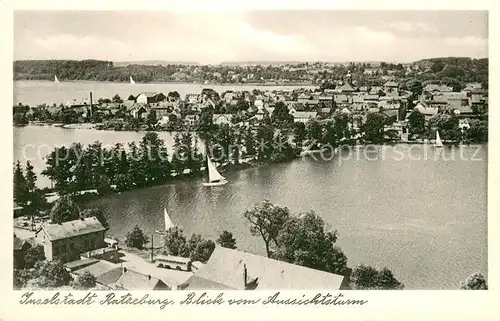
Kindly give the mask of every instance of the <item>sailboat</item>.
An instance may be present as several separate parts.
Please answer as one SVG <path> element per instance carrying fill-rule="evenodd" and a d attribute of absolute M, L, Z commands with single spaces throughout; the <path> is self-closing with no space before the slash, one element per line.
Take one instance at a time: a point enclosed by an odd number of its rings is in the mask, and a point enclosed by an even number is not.
<path fill-rule="evenodd" d="M 438 147 L 439 148 L 443 146 L 443 144 L 440 138 L 439 132 L 436 129 L 436 136 L 435 147 Z"/>
<path fill-rule="evenodd" d="M 56 75 L 54 75 L 54 83 L 59 83 L 59 81 Z"/>
<path fill-rule="evenodd" d="M 207 159 L 208 177 L 208 181 L 203 183 L 202 182 L 203 186 L 220 186 L 224 185 L 228 182 L 217 170 L 215 166 L 207 155 Z"/>
<path fill-rule="evenodd" d="M 175 226 L 172 221 L 165 207 L 164 212 L 164 229 L 163 231 L 159 230 L 154 231 L 159 234 L 163 234 L 169 229 L 172 227 L 176 227 Z"/>
<path fill-rule="evenodd" d="M 131 76 L 129 77 L 130 79 L 130 84 L 135 84 L 135 82 Z"/>

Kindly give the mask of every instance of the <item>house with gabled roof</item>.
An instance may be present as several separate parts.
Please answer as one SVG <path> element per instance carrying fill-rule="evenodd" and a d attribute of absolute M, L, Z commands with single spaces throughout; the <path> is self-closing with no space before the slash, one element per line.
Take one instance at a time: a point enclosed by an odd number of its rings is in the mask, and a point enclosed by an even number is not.
<path fill-rule="evenodd" d="M 166 96 L 162 93 L 154 92 L 143 92 L 136 96 L 136 100 L 135 98 L 136 103 L 141 104 L 147 104 L 160 102 L 165 100 Z"/>
<path fill-rule="evenodd" d="M 79 260 L 83 253 L 107 247 L 104 238 L 106 229 L 99 221 L 96 217 L 89 217 L 61 223 L 60 224 L 48 223 L 44 224 L 35 234 L 36 242 L 44 247 L 45 256 L 48 261 L 58 259 L 64 263 Z"/>
<path fill-rule="evenodd" d="M 355 92 L 355 89 L 347 82 L 346 82 L 339 88 L 341 92 L 345 94 L 349 94 Z"/>

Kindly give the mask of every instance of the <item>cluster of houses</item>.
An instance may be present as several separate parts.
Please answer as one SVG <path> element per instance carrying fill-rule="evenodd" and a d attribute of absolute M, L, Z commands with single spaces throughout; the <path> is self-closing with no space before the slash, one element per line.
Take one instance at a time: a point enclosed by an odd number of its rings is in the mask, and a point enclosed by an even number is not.
<path fill-rule="evenodd" d="M 184 98 L 170 93 L 166 95 L 160 92 L 144 92 L 130 96 L 128 100 L 117 102 L 98 102 L 88 99 L 68 101 L 66 107 L 74 109 L 86 115 L 90 112 L 101 113 L 115 118 L 118 113 L 141 119 L 147 118 L 148 114 L 154 111 L 159 125 L 166 125 L 172 122 L 192 127 L 197 125 L 202 110 L 209 107 L 214 108 L 213 122 L 217 124 L 234 124 L 234 118 L 257 122 L 267 116 L 271 116 L 277 103 L 285 103 L 295 122 L 307 122 L 312 119 L 329 119 L 336 110 L 351 114 L 358 124 L 363 123 L 369 113 L 380 112 L 403 124 L 409 113 L 410 99 L 415 99 L 410 91 L 402 89 L 395 80 L 389 78 L 382 86 L 355 86 L 348 80 L 338 81 L 335 89 L 325 89 L 321 92 L 308 89 L 252 91 L 227 91 L 219 95 L 211 95 L 209 91 L 198 94 L 187 94 Z M 427 119 L 444 110 L 453 111 L 462 118 L 470 116 L 476 111 L 481 112 L 487 105 L 487 92 L 482 88 L 480 83 L 469 83 L 461 92 L 454 92 L 452 87 L 444 85 L 426 85 L 420 97 L 412 102 L 416 109 L 423 113 Z"/>
<path fill-rule="evenodd" d="M 123 253 L 116 240 L 105 238 L 106 229 L 95 217 L 91 217 L 55 224 L 47 222 L 40 227 L 33 236 L 22 239 L 14 234 L 14 268 L 19 268 L 27 250 L 36 245 L 42 245 L 47 261 L 60 260 L 74 277 L 87 273 L 94 275 L 99 290 L 173 290 L 248 289 L 348 289 L 350 270 L 341 275 L 324 272 L 236 250 L 228 249 L 217 246 L 206 264 L 198 262 L 190 262 L 193 267 L 184 272 L 175 271 L 183 276 L 174 281 L 169 274 L 162 273 L 167 270 L 146 261 L 130 265 L 122 261 Z"/>
<path fill-rule="evenodd" d="M 471 117 L 474 113 L 474 109 L 481 113 L 487 105 L 486 91 L 482 87 L 481 83 L 469 83 L 461 92 L 453 92 L 453 88 L 445 85 L 433 85 L 431 84 L 424 87 L 423 92 L 415 108 L 423 114 L 427 120 L 440 112 L 440 111 L 447 110 L 451 111 L 463 118 Z"/>

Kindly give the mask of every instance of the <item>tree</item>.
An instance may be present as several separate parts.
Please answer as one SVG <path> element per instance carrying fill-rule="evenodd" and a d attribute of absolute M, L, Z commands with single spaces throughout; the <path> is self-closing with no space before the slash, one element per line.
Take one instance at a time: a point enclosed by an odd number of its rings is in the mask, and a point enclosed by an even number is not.
<path fill-rule="evenodd" d="M 408 125 L 410 134 L 420 134 L 424 133 L 425 129 L 425 117 L 421 112 L 417 110 L 413 110 L 411 114 L 409 115 L 408 120 Z"/>
<path fill-rule="evenodd" d="M 14 113 L 13 116 L 13 121 L 14 125 L 18 126 L 22 126 L 28 124 L 29 122 L 25 114 L 23 113 Z"/>
<path fill-rule="evenodd" d="M 187 242 L 182 229 L 176 226 L 168 229 L 165 234 L 164 239 L 164 245 L 166 254 L 176 256 L 189 257 L 189 250 L 187 247 Z"/>
<path fill-rule="evenodd" d="M 431 67 L 431 71 L 434 73 L 437 73 L 444 69 L 444 64 L 440 61 L 438 60 L 433 63 Z"/>
<path fill-rule="evenodd" d="M 370 266 L 360 265 L 353 270 L 351 277 L 351 281 L 354 289 L 361 290 L 396 290 L 403 289 L 404 285 L 396 279 L 394 277 L 392 272 L 388 268 L 384 268 L 379 271 L 374 268 Z"/>
<path fill-rule="evenodd" d="M 27 185 L 26 179 L 19 161 L 17 161 L 14 167 L 13 180 L 13 184 L 14 200 L 21 206 L 26 206 L 28 201 L 29 195 L 29 191 Z"/>
<path fill-rule="evenodd" d="M 250 225 L 250 231 L 253 236 L 260 235 L 265 243 L 266 253 L 268 257 L 271 257 L 271 242 L 278 247 L 278 243 L 277 239 L 278 235 L 283 228 L 290 215 L 288 208 L 275 205 L 267 200 L 255 204 L 251 210 L 247 210 L 243 215 Z"/>
<path fill-rule="evenodd" d="M 131 232 L 127 233 L 125 242 L 127 246 L 139 249 L 140 250 L 144 249 L 145 244 L 147 244 L 148 240 L 146 236 L 143 232 L 138 226 L 139 225 L 135 225 L 135 226 Z"/>
<path fill-rule="evenodd" d="M 412 96 L 414 100 L 415 99 L 421 95 L 423 91 L 423 86 L 422 82 L 416 79 L 415 79 L 408 83 L 408 90 L 412 92 Z"/>
<path fill-rule="evenodd" d="M 337 239 L 336 231 L 329 231 L 323 219 L 312 211 L 304 213 L 300 213 L 289 218 L 284 225 L 277 236 L 278 246 L 272 257 L 280 260 L 299 265 L 332 273 L 343 274 L 347 266 L 347 259 L 343 252 L 339 248 L 334 245 Z"/>
<path fill-rule="evenodd" d="M 429 120 L 429 128 L 436 128 L 439 132 L 442 139 L 449 140 L 456 140 L 460 139 L 461 135 L 461 131 L 459 127 L 459 122 L 458 118 L 454 115 L 442 114 L 438 114 L 434 116 Z"/>
<path fill-rule="evenodd" d="M 391 270 L 386 267 L 385 267 L 379 272 L 378 279 L 378 285 L 379 289 L 386 290 L 396 290 L 403 289 L 404 285 L 395 278 Z"/>
<path fill-rule="evenodd" d="M 245 150 L 245 155 L 248 156 L 254 156 L 256 153 L 255 139 L 251 129 L 249 126 L 245 132 L 244 130 L 243 138 Z"/>
<path fill-rule="evenodd" d="M 43 246 L 41 245 L 37 245 L 33 247 L 31 247 L 25 252 L 24 257 L 24 268 L 25 268 L 29 269 L 34 267 L 37 262 L 43 261 L 46 259 Z"/>
<path fill-rule="evenodd" d="M 294 120 L 293 115 L 291 115 L 288 108 L 286 104 L 282 102 L 278 102 L 277 104 L 276 102 L 275 108 L 272 113 L 271 118 L 272 123 L 273 123 L 280 126 L 288 126 L 292 124 Z"/>
<path fill-rule="evenodd" d="M 81 290 L 85 290 L 93 288 L 96 286 L 96 280 L 95 276 L 88 271 L 86 271 L 82 274 L 77 276 L 75 280 L 72 282 L 72 286 L 74 289 Z"/>
<path fill-rule="evenodd" d="M 368 114 L 367 119 L 365 123 L 362 128 L 365 133 L 366 139 L 375 143 L 380 143 L 383 139 L 383 131 L 386 121 L 387 117 L 381 113 L 376 112 Z"/>
<path fill-rule="evenodd" d="M 221 162 L 230 161 L 233 159 L 233 151 L 231 147 L 234 143 L 235 139 L 235 133 L 232 129 L 228 124 L 222 124 L 219 128 L 215 133 L 211 141 L 214 145 L 211 146 L 217 148 L 212 148 L 213 156 L 215 159 Z"/>
<path fill-rule="evenodd" d="M 320 124 L 317 120 L 313 119 L 312 119 L 307 122 L 306 127 L 306 136 L 309 141 L 311 145 L 311 148 L 315 148 L 322 143 L 323 135 L 322 128 Z"/>
<path fill-rule="evenodd" d="M 36 188 L 36 182 L 37 178 L 35 173 L 34 172 L 34 168 L 30 161 L 27 161 L 26 164 L 26 185 L 30 193 L 34 192 Z"/>
<path fill-rule="evenodd" d="M 334 122 L 333 127 L 337 140 L 345 139 L 350 138 L 349 126 L 350 118 L 350 114 L 343 112 L 336 112 L 334 115 Z"/>
<path fill-rule="evenodd" d="M 149 126 L 151 128 L 157 124 L 158 123 L 157 114 L 155 110 L 150 110 L 148 114 L 147 115 L 146 122 Z"/>
<path fill-rule="evenodd" d="M 13 272 L 13 277 L 14 289 L 20 289 L 26 286 L 27 283 L 35 277 L 34 275 L 35 273 L 34 269 L 14 269 Z"/>
<path fill-rule="evenodd" d="M 213 241 L 204 239 L 198 234 L 193 234 L 189 240 L 187 244 L 190 259 L 194 261 L 199 261 L 203 263 L 206 263 L 215 249 L 215 244 Z"/>
<path fill-rule="evenodd" d="M 46 163 L 47 167 L 42 173 L 44 175 L 48 177 L 55 182 L 54 189 L 60 194 L 66 194 L 74 192 L 78 190 L 79 185 L 84 185 L 85 181 L 89 181 L 93 171 L 87 169 L 79 163 L 81 155 L 84 154 L 83 148 L 81 144 L 72 144 L 69 148 L 62 146 L 53 150 L 47 157 Z"/>
<path fill-rule="evenodd" d="M 61 195 L 61 197 L 57 200 L 55 204 L 52 208 L 50 212 L 50 217 L 51 221 L 55 224 L 60 224 L 69 221 L 76 220 L 80 218 L 80 210 L 78 206 L 69 195 Z"/>
<path fill-rule="evenodd" d="M 303 142 L 306 138 L 306 128 L 305 124 L 301 122 L 296 122 L 298 123 L 294 123 L 294 142 L 297 146 L 301 146 Z"/>
<path fill-rule="evenodd" d="M 80 213 L 80 217 L 84 218 L 95 217 L 97 218 L 99 222 L 104 226 L 102 227 L 108 228 L 109 226 L 108 221 L 107 223 L 106 216 L 101 208 L 97 207 L 95 208 L 91 208 L 85 209 Z"/>
<path fill-rule="evenodd" d="M 143 167 L 144 180 L 146 185 L 152 185 L 164 182 L 170 177 L 170 164 L 168 157 L 167 149 L 163 140 L 159 138 L 158 133 L 154 132 L 149 132 L 145 134 L 140 143 L 141 157 L 139 166 Z"/>
<path fill-rule="evenodd" d="M 119 95 L 117 94 L 115 94 L 112 99 L 112 102 L 115 103 L 123 103 L 123 101 Z"/>
<path fill-rule="evenodd" d="M 234 238 L 233 237 L 232 233 L 225 230 L 224 230 L 216 241 L 217 245 L 218 244 L 222 247 L 232 249 L 236 249 L 236 239 Z"/>
<path fill-rule="evenodd" d="M 474 273 L 466 279 L 465 283 L 461 283 L 461 289 L 468 290 L 486 290 L 488 289 L 487 282 L 483 275 L 479 273 Z"/>
<path fill-rule="evenodd" d="M 36 263 L 34 269 L 35 269 L 37 278 L 35 279 L 33 283 L 41 288 L 55 288 L 63 286 L 68 285 L 72 279 L 71 275 L 66 269 L 64 265 L 59 261 L 41 261 Z"/>
<path fill-rule="evenodd" d="M 467 131 L 466 136 L 469 140 L 475 143 L 482 143 L 488 141 L 488 125 L 487 121 L 477 120 L 478 119 L 474 119 L 470 121 L 470 127 Z"/>
<path fill-rule="evenodd" d="M 257 129 L 256 136 L 256 146 L 258 146 L 257 151 L 257 156 L 260 161 L 268 160 L 271 156 L 273 149 L 272 144 L 273 146 L 274 134 L 274 129 L 272 126 L 261 123 Z"/>

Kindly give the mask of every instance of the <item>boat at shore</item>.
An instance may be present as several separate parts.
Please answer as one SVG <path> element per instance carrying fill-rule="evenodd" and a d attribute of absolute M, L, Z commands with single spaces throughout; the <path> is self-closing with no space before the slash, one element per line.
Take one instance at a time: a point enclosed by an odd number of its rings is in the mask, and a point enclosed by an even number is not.
<path fill-rule="evenodd" d="M 131 76 L 129 77 L 130 79 L 130 84 L 135 84 L 135 82 Z"/>
<path fill-rule="evenodd" d="M 202 183 L 202 185 L 207 187 L 218 186 L 222 186 L 228 183 L 228 182 L 217 170 L 215 166 L 207 155 L 208 180 L 207 182 Z"/>
<path fill-rule="evenodd" d="M 56 75 L 54 75 L 54 83 L 58 84 L 59 83 L 60 83 Z"/>

